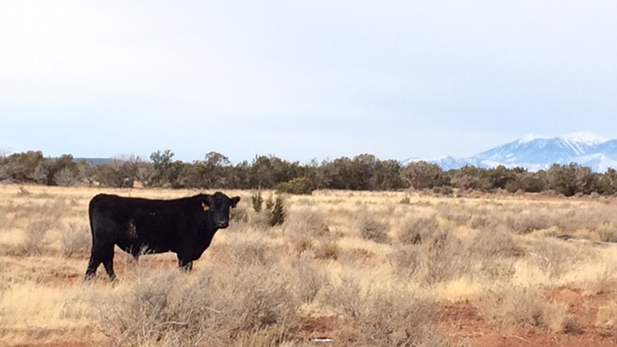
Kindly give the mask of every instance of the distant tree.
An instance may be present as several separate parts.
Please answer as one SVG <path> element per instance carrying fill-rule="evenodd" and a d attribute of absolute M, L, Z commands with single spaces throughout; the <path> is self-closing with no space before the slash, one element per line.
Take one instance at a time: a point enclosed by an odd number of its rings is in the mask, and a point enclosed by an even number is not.
<path fill-rule="evenodd" d="M 322 166 L 322 171 L 325 188 L 332 189 L 357 189 L 356 175 L 354 173 L 354 165 L 352 160 L 346 157 L 342 157 L 329 162 L 324 162 Z"/>
<path fill-rule="evenodd" d="M 8 159 L 4 157 L 0 157 L 0 181 L 4 181 L 9 179 L 10 178 L 9 174 L 8 165 Z"/>
<path fill-rule="evenodd" d="M 128 188 L 133 187 L 135 181 L 138 176 L 139 163 L 143 161 L 140 157 L 132 155 L 124 155 L 112 159 L 109 163 L 98 167 L 97 180 L 101 184 L 105 186 L 121 188 Z"/>
<path fill-rule="evenodd" d="M 277 184 L 276 188 L 277 192 L 284 193 L 295 194 L 304 195 L 302 194 L 310 195 L 314 189 L 313 185 L 310 179 L 306 177 L 299 177 L 291 180 L 287 182 Z"/>
<path fill-rule="evenodd" d="M 493 188 L 493 182 L 489 175 L 488 171 L 484 169 L 473 166 L 466 166 L 454 171 L 451 181 L 452 185 L 463 190 L 471 190 L 488 191 Z"/>
<path fill-rule="evenodd" d="M 99 168 L 95 164 L 88 162 L 82 159 L 78 164 L 79 176 L 86 181 L 89 185 L 93 185 L 97 183 L 98 173 Z"/>
<path fill-rule="evenodd" d="M 297 163 L 291 163 L 271 155 L 269 156 L 258 156 L 254 159 L 250 169 L 250 173 L 251 185 L 256 188 L 273 189 L 276 184 L 286 182 L 294 178 L 299 177 L 302 173 L 301 166 Z"/>
<path fill-rule="evenodd" d="M 152 187 L 153 185 L 154 171 L 155 173 L 154 165 L 150 162 L 144 160 L 137 162 L 136 180 L 140 182 L 145 187 Z"/>
<path fill-rule="evenodd" d="M 312 184 L 315 189 L 321 189 L 325 187 L 323 179 L 323 174 L 320 168 L 320 165 L 317 159 L 314 158 L 306 165 L 304 167 L 305 172 L 304 177 L 306 177 L 310 180 Z"/>
<path fill-rule="evenodd" d="M 376 185 L 377 158 L 371 154 L 362 154 L 354 157 L 352 164 L 353 179 L 351 188 L 357 190 L 370 190 L 375 189 Z"/>
<path fill-rule="evenodd" d="M 514 175 L 514 179 L 509 181 L 505 186 L 505 189 L 510 192 L 514 193 L 519 191 L 524 192 L 541 192 L 546 190 L 545 176 L 545 172 L 541 171 L 536 173 L 531 173 L 527 171 L 527 169 L 517 167 L 512 170 Z"/>
<path fill-rule="evenodd" d="M 73 186 L 79 182 L 79 176 L 72 170 L 67 167 L 63 167 L 60 171 L 55 172 L 53 180 L 55 185 L 62 186 Z"/>
<path fill-rule="evenodd" d="M 502 165 L 500 165 L 495 168 L 488 169 L 487 171 L 489 182 L 487 186 L 490 190 L 497 189 L 505 189 L 508 184 L 516 179 L 516 173 L 514 169 L 509 169 Z"/>
<path fill-rule="evenodd" d="M 577 177 L 578 165 L 576 164 L 565 165 L 553 164 L 547 171 L 548 189 L 555 191 L 566 196 L 572 196 L 576 194 L 578 190 L 577 183 Z"/>
<path fill-rule="evenodd" d="M 575 183 L 577 187 L 577 193 L 581 193 L 587 195 L 591 194 L 593 192 L 597 192 L 600 185 L 600 175 L 592 171 L 591 168 L 582 166 L 577 166 L 576 173 L 575 175 L 576 179 Z"/>
<path fill-rule="evenodd" d="M 226 167 L 231 165 L 231 163 L 229 159 L 224 155 L 218 152 L 212 151 L 206 154 L 205 158 L 205 162 L 208 166 L 212 168 L 221 167 Z"/>
<path fill-rule="evenodd" d="M 15 153 L 9 156 L 6 162 L 7 166 L 6 173 L 9 179 L 18 182 L 35 182 L 35 172 L 38 165 L 44 159 L 42 151 L 30 151 L 22 153 Z"/>
<path fill-rule="evenodd" d="M 71 154 L 64 154 L 54 160 L 53 159 L 53 164 L 50 168 L 49 173 L 47 180 L 47 184 L 50 185 L 71 186 L 75 184 L 79 181 L 80 177 L 80 171 L 78 165 Z"/>
<path fill-rule="evenodd" d="M 183 186 L 182 175 L 186 165 L 180 161 L 173 161 L 174 153 L 168 149 L 161 152 L 160 150 L 151 154 L 150 158 L 153 163 L 154 168 L 151 179 L 151 185 L 161 187 L 166 186 L 175 187 L 179 187 Z"/>
<path fill-rule="evenodd" d="M 204 161 L 197 161 L 187 168 L 187 184 L 192 187 L 209 188 L 228 188 L 232 183 L 232 170 L 231 163 L 227 157 L 217 152 L 210 152 L 206 154 Z"/>
<path fill-rule="evenodd" d="M 74 160 L 74 157 L 70 154 L 64 154 L 54 160 L 54 170 L 59 171 L 66 168 L 66 169 L 70 170 L 74 174 L 78 174 L 78 171 L 77 164 Z"/>
<path fill-rule="evenodd" d="M 617 191 L 617 171 L 612 168 L 608 168 L 606 172 L 598 178 L 598 193 L 606 195 L 614 195 Z"/>
<path fill-rule="evenodd" d="M 408 163 L 404 168 L 401 169 L 401 177 L 406 187 L 412 187 L 415 189 L 431 189 L 435 187 L 442 186 L 447 181 L 443 170 L 436 164 L 423 161 Z"/>
<path fill-rule="evenodd" d="M 374 181 L 375 181 L 375 185 L 372 189 L 383 190 L 393 190 L 403 188 L 404 186 L 403 180 L 401 174 L 401 166 L 399 162 L 395 160 L 388 160 L 382 161 L 378 160 L 376 166 Z"/>
<path fill-rule="evenodd" d="M 35 169 L 33 176 L 33 181 L 37 183 L 49 185 L 54 185 L 53 177 L 55 172 L 55 168 L 52 160 L 48 158 L 42 158 L 38 163 L 37 167 Z"/>

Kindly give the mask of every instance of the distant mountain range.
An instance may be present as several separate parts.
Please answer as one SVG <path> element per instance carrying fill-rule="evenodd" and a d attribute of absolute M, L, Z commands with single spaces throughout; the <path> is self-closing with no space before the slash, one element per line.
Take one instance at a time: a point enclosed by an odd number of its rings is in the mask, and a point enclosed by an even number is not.
<path fill-rule="evenodd" d="M 108 164 L 111 160 L 111 158 L 74 158 L 73 161 L 76 162 L 84 161 L 87 163 L 98 165 L 103 165 Z"/>
<path fill-rule="evenodd" d="M 584 132 L 552 137 L 546 137 L 530 134 L 520 139 L 488 150 L 468 158 L 458 159 L 449 156 L 431 159 L 410 158 L 402 164 L 424 160 L 438 165 L 445 170 L 462 168 L 467 165 L 485 168 L 492 168 L 501 165 L 509 168 L 516 167 L 524 167 L 531 171 L 545 170 L 555 163 L 562 164 L 577 163 L 591 168 L 597 172 L 605 172 L 609 167 L 617 168 L 617 140 L 608 140 L 589 132 Z"/>

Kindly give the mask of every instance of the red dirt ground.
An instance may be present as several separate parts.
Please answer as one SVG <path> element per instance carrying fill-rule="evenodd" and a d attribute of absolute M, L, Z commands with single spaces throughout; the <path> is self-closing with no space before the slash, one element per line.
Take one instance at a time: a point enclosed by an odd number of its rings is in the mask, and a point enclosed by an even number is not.
<path fill-rule="evenodd" d="M 445 331 L 454 338 L 467 341 L 474 347 L 516 347 L 527 346 L 562 347 L 617 346 L 617 337 L 614 331 L 595 326 L 598 308 L 608 303 L 613 297 L 606 293 L 590 295 L 584 295 L 580 289 L 556 288 L 551 290 L 546 294 L 547 298 L 568 304 L 568 313 L 573 320 L 564 333 L 555 333 L 536 331 L 532 328 L 526 329 L 517 329 L 505 331 L 493 326 L 469 303 L 449 304 L 442 310 L 441 323 Z"/>
<path fill-rule="evenodd" d="M 572 289 L 563 287 L 552 289 L 545 294 L 548 299 L 566 303 L 568 307 L 568 314 L 572 319 L 565 332 L 555 334 L 536 330 L 532 327 L 506 330 L 493 326 L 468 302 L 449 304 L 443 307 L 440 316 L 440 325 L 444 332 L 455 340 L 468 342 L 473 347 L 529 347 L 533 346 L 550 347 L 582 347 L 617 346 L 617 336 L 615 331 L 595 326 L 598 308 L 615 299 L 613 294 L 605 293 L 589 295 L 585 294 L 579 289 Z M 330 332 L 335 329 L 338 323 L 335 317 L 306 318 L 299 337 L 303 339 L 309 339 L 330 336 Z M 337 345 L 335 340 L 332 345 Z"/>
<path fill-rule="evenodd" d="M 614 300 L 615 296 L 611 293 L 589 294 L 584 293 L 579 289 L 561 287 L 550 290 L 545 294 L 548 299 L 568 304 L 568 315 L 573 319 L 564 332 L 555 334 L 548 332 L 536 330 L 532 327 L 526 328 L 514 328 L 507 330 L 491 325 L 472 304 L 465 302 L 449 304 L 442 308 L 440 316 L 440 326 L 446 334 L 455 340 L 468 342 L 473 347 L 531 347 L 535 346 L 548 347 L 584 347 L 617 346 L 617 331 L 595 326 L 598 308 Z M 308 339 L 330 336 L 331 331 L 336 328 L 338 323 L 336 317 L 319 317 L 305 319 L 299 338 Z M 331 345 L 336 346 L 336 340 Z"/>

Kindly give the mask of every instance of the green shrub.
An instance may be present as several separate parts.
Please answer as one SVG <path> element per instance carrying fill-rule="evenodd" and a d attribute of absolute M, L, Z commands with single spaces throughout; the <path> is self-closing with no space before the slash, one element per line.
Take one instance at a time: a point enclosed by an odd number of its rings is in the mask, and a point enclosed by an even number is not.
<path fill-rule="evenodd" d="M 433 189 L 433 193 L 436 194 L 446 196 L 451 196 L 453 193 L 453 188 L 450 186 L 442 186 L 438 187 L 434 187 Z"/>
<path fill-rule="evenodd" d="M 281 225 L 284 223 L 286 216 L 286 211 L 283 198 L 281 196 L 277 196 L 275 200 L 271 209 L 270 210 L 269 226 L 275 226 Z"/>
<path fill-rule="evenodd" d="M 303 195 L 310 195 L 314 189 L 313 185 L 310 179 L 303 176 L 304 177 L 299 177 L 283 183 L 279 183 L 276 187 L 277 192 L 281 193 L 285 193 Z"/>
<path fill-rule="evenodd" d="M 273 198 L 271 194 L 265 201 L 265 204 L 266 210 L 271 211 L 273 208 L 275 203 Z"/>
<path fill-rule="evenodd" d="M 263 204 L 264 200 L 260 191 L 256 191 L 258 192 L 254 192 L 251 196 L 252 204 L 253 208 L 256 212 L 260 212 L 262 209 Z"/>

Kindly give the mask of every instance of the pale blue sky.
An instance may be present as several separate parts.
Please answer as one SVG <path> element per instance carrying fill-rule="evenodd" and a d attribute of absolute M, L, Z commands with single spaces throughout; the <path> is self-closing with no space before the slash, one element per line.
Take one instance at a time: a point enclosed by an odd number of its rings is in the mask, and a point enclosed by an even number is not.
<path fill-rule="evenodd" d="M 607 138 L 617 138 L 617 1 L 410 1 L 97 1 L 0 1 L 0 148 L 11 151 L 42 150 L 48 157 L 68 153 L 78 157 L 108 157 L 131 153 L 148 157 L 154 150 L 171 149 L 179 160 L 201 160 L 208 151 L 219 151 L 235 162 L 250 160 L 257 154 L 273 154 L 288 160 L 309 161 L 371 153 L 383 159 L 429 158 L 444 155 L 467 157 L 532 133 L 550 136 L 589 130 Z"/>

